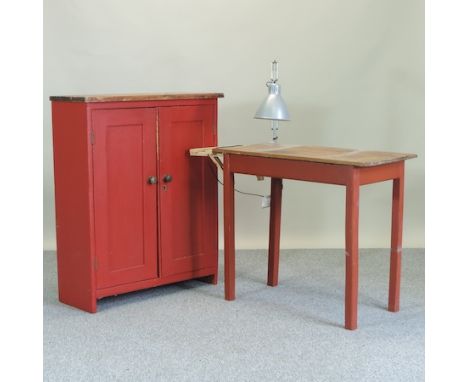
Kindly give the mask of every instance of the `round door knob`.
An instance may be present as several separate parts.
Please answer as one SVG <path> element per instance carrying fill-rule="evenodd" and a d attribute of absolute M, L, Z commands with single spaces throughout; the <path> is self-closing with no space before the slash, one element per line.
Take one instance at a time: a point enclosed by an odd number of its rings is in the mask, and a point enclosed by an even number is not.
<path fill-rule="evenodd" d="M 166 175 L 163 177 L 163 181 L 166 183 L 167 183 L 171 182 L 173 178 L 172 177 L 171 175 Z"/>
<path fill-rule="evenodd" d="M 150 176 L 148 179 L 148 184 L 153 185 L 157 183 L 157 178 L 154 176 Z"/>

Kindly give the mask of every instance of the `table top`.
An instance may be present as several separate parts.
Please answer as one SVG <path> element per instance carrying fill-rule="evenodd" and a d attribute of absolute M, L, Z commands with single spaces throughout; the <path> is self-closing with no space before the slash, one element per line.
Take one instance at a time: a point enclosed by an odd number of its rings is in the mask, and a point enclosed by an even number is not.
<path fill-rule="evenodd" d="M 347 165 L 359 167 L 371 167 L 405 160 L 417 157 L 417 155 L 409 153 L 401 153 L 377 151 L 365 151 L 341 148 L 316 146 L 294 145 L 284 145 L 272 143 L 264 144 L 242 145 L 237 146 L 219 147 L 213 149 L 213 153 L 241 155 L 271 158 L 317 162 L 332 164 Z"/>
<path fill-rule="evenodd" d="M 51 96 L 49 100 L 54 101 L 79 102 L 108 102 L 131 101 L 151 101 L 160 100 L 183 99 L 201 99 L 220 98 L 224 97 L 224 93 L 136 93 L 134 94 L 112 94 L 90 95 L 75 95 Z"/>

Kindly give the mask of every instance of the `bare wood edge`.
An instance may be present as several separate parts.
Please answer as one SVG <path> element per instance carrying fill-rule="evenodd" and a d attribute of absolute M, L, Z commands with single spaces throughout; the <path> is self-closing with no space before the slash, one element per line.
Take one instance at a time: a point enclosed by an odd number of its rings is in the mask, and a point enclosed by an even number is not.
<path fill-rule="evenodd" d="M 221 157 L 218 156 L 222 154 L 214 154 L 213 151 L 216 147 L 205 147 L 201 148 L 193 148 L 189 150 L 189 152 L 190 156 L 197 157 L 209 157 L 212 162 L 218 167 L 219 167 L 222 172 L 223 168 L 223 163 L 220 158 Z"/>
<path fill-rule="evenodd" d="M 221 98 L 225 97 L 223 93 L 135 93 L 133 94 L 111 94 L 89 95 L 76 95 L 54 96 L 49 97 L 49 101 L 76 102 L 87 102 L 91 103 L 104 102 L 139 101 L 155 101 L 160 100 L 183 99 L 200 99 Z"/>
<path fill-rule="evenodd" d="M 193 148 L 189 150 L 190 156 L 206 156 L 213 155 L 213 149 L 217 148 L 216 147 L 216 146 L 212 147 L 207 147 L 197 148 Z"/>
<path fill-rule="evenodd" d="M 396 162 L 417 158 L 417 155 L 412 153 L 400 153 L 383 152 L 381 153 L 398 154 L 402 156 L 398 158 L 366 162 L 347 160 L 341 160 L 336 157 L 330 158 L 297 156 L 293 154 L 277 155 L 271 156 L 272 151 L 266 152 L 251 152 L 239 150 L 236 150 L 236 147 L 241 148 L 246 146 L 243 145 L 236 145 L 232 146 L 226 146 L 213 148 L 213 152 L 216 154 L 228 154 L 248 156 L 271 158 L 279 159 L 292 160 L 306 161 L 329 164 L 344 165 L 359 167 L 373 167 Z M 367 150 L 354 150 L 364 152 Z M 295 144 L 293 147 L 297 147 Z"/>
<path fill-rule="evenodd" d="M 227 149 L 232 148 L 238 147 L 242 147 L 244 145 L 231 145 L 229 146 L 216 146 L 210 147 L 194 148 L 190 149 L 190 155 L 193 156 L 207 156 L 210 154 L 219 155 L 223 155 L 223 152 L 217 152 L 217 150 Z"/>

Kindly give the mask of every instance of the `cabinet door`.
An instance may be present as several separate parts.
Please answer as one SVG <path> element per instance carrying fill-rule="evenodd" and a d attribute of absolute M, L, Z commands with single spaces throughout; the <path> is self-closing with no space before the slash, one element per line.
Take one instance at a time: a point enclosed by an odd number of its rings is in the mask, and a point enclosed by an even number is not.
<path fill-rule="evenodd" d="M 100 110 L 92 112 L 92 126 L 94 138 L 93 153 L 95 219 L 95 239 L 97 262 L 97 288 L 103 288 L 157 277 L 157 185 L 150 184 L 149 177 L 157 177 L 156 154 L 156 132 L 157 110 L 149 108 L 132 109 Z"/>
<path fill-rule="evenodd" d="M 159 109 L 159 131 L 160 187 L 160 228 L 161 266 L 162 276 L 166 276 L 216 266 L 218 243 L 217 220 L 217 189 L 216 170 L 208 158 L 190 157 L 189 148 L 212 146 L 216 144 L 215 107 L 210 105 L 197 106 L 165 107 Z M 164 182 L 165 176 L 171 176 L 170 181 Z"/>

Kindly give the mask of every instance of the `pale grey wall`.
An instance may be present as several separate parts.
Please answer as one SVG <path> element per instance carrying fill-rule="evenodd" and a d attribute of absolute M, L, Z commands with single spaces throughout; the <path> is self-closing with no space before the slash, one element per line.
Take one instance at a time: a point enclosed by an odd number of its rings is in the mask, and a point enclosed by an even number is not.
<path fill-rule="evenodd" d="M 424 0 L 373 0 L 231 1 L 209 0 L 187 1 L 136 0 L 132 1 L 100 0 L 44 0 L 44 245 L 46 249 L 55 249 L 53 179 L 50 106 L 49 95 L 126 92 L 197 91 L 220 91 L 226 94 L 219 104 L 219 145 L 245 144 L 266 141 L 270 138 L 267 121 L 253 120 L 253 113 L 266 93 L 265 81 L 269 78 L 269 62 L 276 57 L 280 62 L 280 81 L 293 121 L 281 125 L 280 138 L 282 142 L 394 151 L 415 152 L 420 157 L 407 163 L 404 246 L 424 247 Z M 282 247 L 342 247 L 344 243 L 344 191 L 341 187 L 286 181 L 284 189 Z M 386 247 L 389 242 L 391 184 L 387 183 L 363 187 L 361 194 L 361 246 L 366 247 Z M 258 197 L 237 196 L 237 243 L 239 248 L 261 248 L 267 245 L 268 210 L 261 210 Z M 243 190 L 267 193 L 269 182 L 256 182 L 254 177 L 238 176 L 237 185 Z"/>

